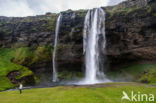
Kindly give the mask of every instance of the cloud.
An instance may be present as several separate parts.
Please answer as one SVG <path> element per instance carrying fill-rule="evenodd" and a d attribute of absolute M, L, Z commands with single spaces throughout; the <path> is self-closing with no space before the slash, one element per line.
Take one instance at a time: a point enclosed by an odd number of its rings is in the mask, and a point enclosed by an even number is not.
<path fill-rule="evenodd" d="M 51 12 L 55 13 L 69 9 L 77 10 L 80 9 L 89 9 L 97 7 L 109 5 L 113 5 L 118 3 L 124 0 L 0 0 L 0 16 L 30 16 L 44 14 L 47 12 Z"/>
<path fill-rule="evenodd" d="M 109 0 L 107 5 L 111 6 L 114 5 L 115 5 L 121 2 L 125 1 L 127 0 Z"/>
<path fill-rule="evenodd" d="M 29 9 L 27 2 L 23 1 L 22 2 L 17 0 L 12 0 L 14 1 L 8 0 L 4 0 L 6 1 L 0 0 L 0 15 L 5 16 L 18 16 L 22 15 L 20 16 L 34 15 L 33 11 L 32 11 L 30 7 Z"/>

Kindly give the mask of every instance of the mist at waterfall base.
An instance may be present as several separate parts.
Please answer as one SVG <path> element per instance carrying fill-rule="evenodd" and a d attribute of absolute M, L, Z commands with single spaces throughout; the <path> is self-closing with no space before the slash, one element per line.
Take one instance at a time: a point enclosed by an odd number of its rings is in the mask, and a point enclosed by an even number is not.
<path fill-rule="evenodd" d="M 84 52 L 85 56 L 85 70 L 86 68 L 85 75 L 85 79 L 79 82 L 79 84 L 93 84 L 100 83 L 109 82 L 111 81 L 107 79 L 104 73 L 105 66 L 101 64 L 103 64 L 104 63 L 100 63 L 101 58 L 100 49 L 103 52 L 105 52 L 106 43 L 105 28 L 105 14 L 104 10 L 100 8 L 95 8 L 97 9 L 90 10 L 87 12 L 84 23 L 83 43 Z"/>
<path fill-rule="evenodd" d="M 90 0 L 65 0 L 67 1 L 61 0 L 0 0 L 0 16 L 11 16 L 18 17 L 31 16 L 45 14 L 47 12 L 57 13 L 61 11 L 64 11 L 70 9 L 74 10 L 83 9 L 87 9 L 96 8 L 102 6 L 108 6 L 118 4 L 120 2 L 125 1 L 123 0 Z"/>

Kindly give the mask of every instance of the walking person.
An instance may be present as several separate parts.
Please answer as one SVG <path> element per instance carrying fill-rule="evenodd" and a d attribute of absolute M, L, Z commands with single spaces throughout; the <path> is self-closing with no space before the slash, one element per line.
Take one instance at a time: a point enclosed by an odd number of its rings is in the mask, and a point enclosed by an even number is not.
<path fill-rule="evenodd" d="M 22 83 L 20 83 L 19 88 L 20 94 L 22 94 L 22 91 L 23 87 Z"/>

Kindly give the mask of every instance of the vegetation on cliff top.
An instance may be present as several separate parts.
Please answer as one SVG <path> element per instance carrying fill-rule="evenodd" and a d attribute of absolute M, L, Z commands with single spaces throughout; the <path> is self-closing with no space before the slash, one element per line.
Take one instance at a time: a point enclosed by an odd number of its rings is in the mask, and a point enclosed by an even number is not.
<path fill-rule="evenodd" d="M 124 16 L 133 14 L 137 13 L 139 15 L 153 15 L 154 16 L 155 11 L 156 13 L 156 3 L 153 3 L 145 7 L 139 7 L 135 6 L 130 8 L 123 8 L 116 6 L 109 7 L 105 8 L 105 10 L 108 14 L 109 15 L 108 20 L 110 18 L 114 18 L 118 16 Z"/>

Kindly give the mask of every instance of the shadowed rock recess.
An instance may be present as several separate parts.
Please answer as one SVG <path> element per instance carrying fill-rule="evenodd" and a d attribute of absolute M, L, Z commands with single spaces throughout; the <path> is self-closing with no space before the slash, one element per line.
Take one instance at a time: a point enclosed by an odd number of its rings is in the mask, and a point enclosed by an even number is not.
<path fill-rule="evenodd" d="M 55 32 L 55 27 L 57 18 L 60 14 L 48 13 L 44 15 L 35 16 L 31 17 L 0 17 L 0 80 L 0 84 L 3 83 L 2 87 L 0 87 L 0 90 L 3 90 L 14 87 L 20 81 L 24 82 L 26 86 L 27 85 L 33 85 L 40 82 L 41 83 L 46 84 L 47 82 L 52 80 L 52 53 L 54 44 Z M 107 41 L 106 48 L 107 52 L 103 54 L 103 59 L 107 57 L 107 61 L 103 61 L 107 66 L 107 72 L 119 70 L 120 69 L 132 65 L 136 63 L 153 63 L 156 59 L 156 4 L 155 0 L 129 0 L 115 6 L 107 7 L 102 7 L 106 13 L 106 35 Z M 70 10 L 62 12 L 62 20 L 60 28 L 59 39 L 57 50 L 56 58 L 59 75 L 60 80 L 70 79 L 74 77 L 83 77 L 84 71 L 83 39 L 83 30 L 84 20 L 87 10 L 81 10 L 75 11 Z M 14 65 L 15 69 L 11 67 Z M 10 64 L 5 64 L 6 62 Z"/>

